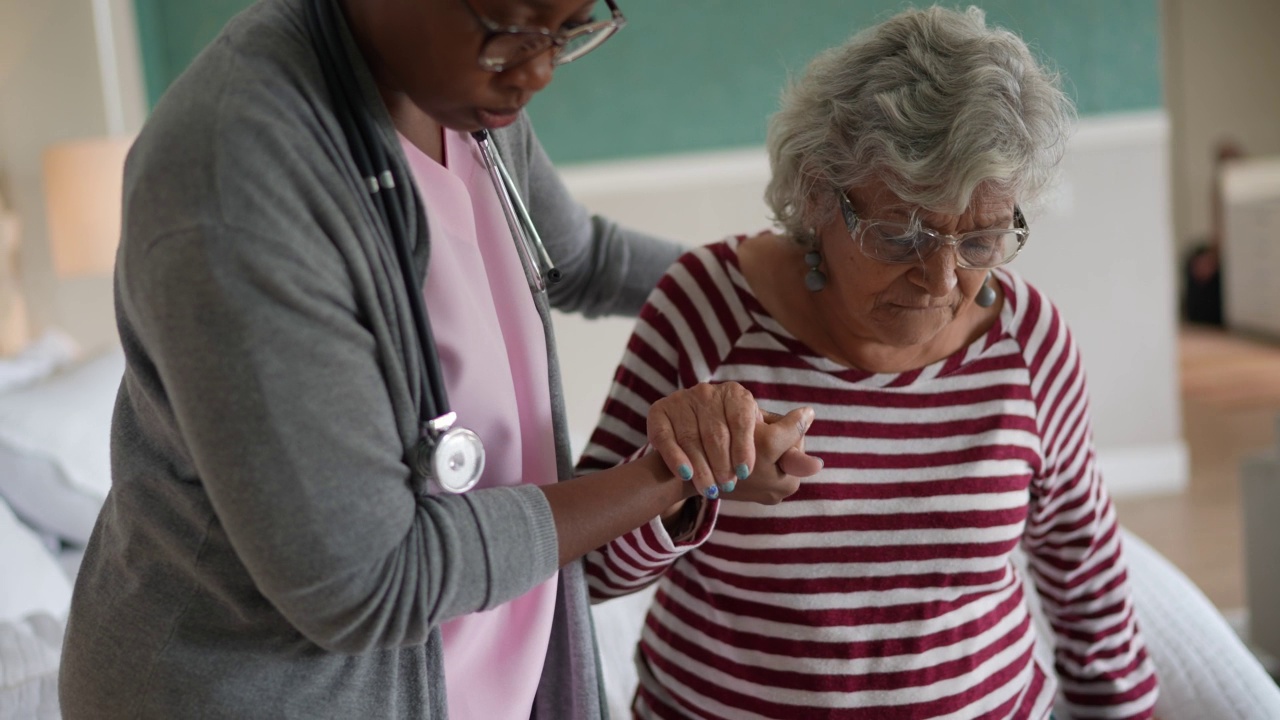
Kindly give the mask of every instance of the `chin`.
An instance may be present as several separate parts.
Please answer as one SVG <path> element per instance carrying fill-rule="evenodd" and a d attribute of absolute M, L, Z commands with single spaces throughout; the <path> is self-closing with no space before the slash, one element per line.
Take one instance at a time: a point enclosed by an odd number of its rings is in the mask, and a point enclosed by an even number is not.
<path fill-rule="evenodd" d="M 904 333 L 900 333 L 887 334 L 881 339 L 885 344 L 896 348 L 905 349 L 925 344 L 934 338 L 938 332 Z"/>
<path fill-rule="evenodd" d="M 954 317 L 948 312 L 946 318 L 909 318 L 895 317 L 881 323 L 879 337 L 881 342 L 892 347 L 905 348 L 923 344 L 932 340 L 948 326 Z"/>

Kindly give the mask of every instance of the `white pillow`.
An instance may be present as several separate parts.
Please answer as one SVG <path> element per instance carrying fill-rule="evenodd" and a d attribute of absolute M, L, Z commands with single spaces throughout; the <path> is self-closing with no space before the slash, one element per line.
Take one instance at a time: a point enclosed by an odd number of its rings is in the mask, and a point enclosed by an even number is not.
<path fill-rule="evenodd" d="M 44 612 L 58 618 L 65 618 L 70 605 L 71 587 L 59 564 L 31 530 L 18 521 L 6 503 L 0 500 L 0 623 L 20 620 L 33 613 Z"/>
<path fill-rule="evenodd" d="M 111 416 L 124 368 L 123 352 L 118 348 L 31 384 L 0 395 L 0 441 L 11 448 L 49 460 L 59 469 L 71 487 L 101 502 L 110 488 L 109 436 Z"/>
<path fill-rule="evenodd" d="M 16 389 L 45 377 L 71 362 L 77 353 L 76 343 L 70 336 L 60 331 L 50 329 L 16 355 L 10 357 L 0 358 L 0 392 Z"/>

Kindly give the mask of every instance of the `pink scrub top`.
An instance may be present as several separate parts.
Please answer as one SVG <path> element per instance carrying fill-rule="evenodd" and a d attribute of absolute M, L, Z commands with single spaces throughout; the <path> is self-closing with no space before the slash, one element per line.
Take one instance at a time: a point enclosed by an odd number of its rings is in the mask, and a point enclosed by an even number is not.
<path fill-rule="evenodd" d="M 427 210 L 431 248 L 423 296 L 437 345 L 451 408 L 458 414 L 458 424 L 479 434 L 486 448 L 486 465 L 477 488 L 555 482 L 557 470 L 544 331 L 501 205 L 475 143 L 466 133 L 444 130 L 445 166 L 436 162 L 403 137 L 399 138 Z M 522 596 L 493 609 L 456 618 L 441 625 L 450 720 L 528 720 L 545 660 L 557 594 L 558 578 L 554 576 Z"/>

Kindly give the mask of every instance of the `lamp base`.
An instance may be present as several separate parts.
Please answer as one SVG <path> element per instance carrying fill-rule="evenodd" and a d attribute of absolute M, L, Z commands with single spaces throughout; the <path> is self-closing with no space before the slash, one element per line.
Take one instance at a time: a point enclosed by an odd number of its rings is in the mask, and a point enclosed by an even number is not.
<path fill-rule="evenodd" d="M 19 242 L 19 224 L 17 218 L 0 210 L 0 357 L 11 356 L 21 351 L 26 345 L 29 339 L 26 308 L 19 281 L 17 263 L 17 249 Z"/>

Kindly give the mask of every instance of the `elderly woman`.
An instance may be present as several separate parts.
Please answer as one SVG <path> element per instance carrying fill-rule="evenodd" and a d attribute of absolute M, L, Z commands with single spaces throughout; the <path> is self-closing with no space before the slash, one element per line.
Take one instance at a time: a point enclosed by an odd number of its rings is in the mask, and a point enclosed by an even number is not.
<path fill-rule="evenodd" d="M 985 25 L 983 12 L 936 9 L 904 12 L 820 56 L 786 95 L 768 133 L 773 177 L 766 194 L 783 232 L 735 238 L 688 253 L 667 273 L 643 311 L 581 468 L 603 468 L 645 451 L 644 419 L 650 404 L 676 389 L 707 381 L 742 383 L 767 411 L 806 403 L 817 410 L 805 444 L 826 466 L 777 506 L 743 503 L 730 492 L 691 518 L 688 537 L 673 539 L 658 520 L 589 555 L 589 578 L 597 600 L 661 581 L 641 639 L 635 714 L 643 718 L 1049 718 L 1059 689 L 1073 718 L 1150 718 L 1158 685 L 1135 620 L 1114 511 L 1095 462 L 1081 359 L 1068 329 L 1049 299 L 1005 266 L 1027 244 L 1031 231 L 1023 209 L 1040 195 L 1053 175 L 1073 118 L 1071 104 L 1017 36 Z M 1011 558 L 1020 545 L 1030 554 L 1030 576 L 1056 632 L 1056 667 L 1037 663 L 1025 584 Z"/>

